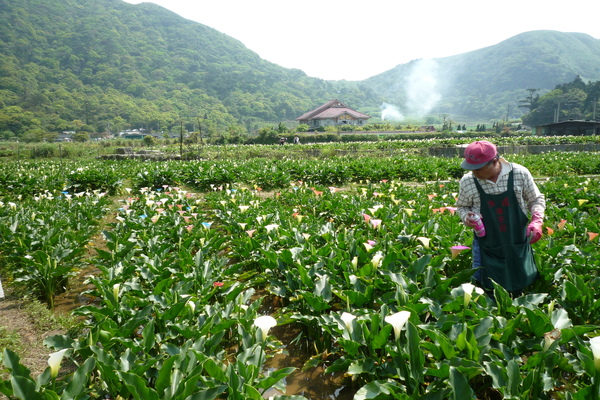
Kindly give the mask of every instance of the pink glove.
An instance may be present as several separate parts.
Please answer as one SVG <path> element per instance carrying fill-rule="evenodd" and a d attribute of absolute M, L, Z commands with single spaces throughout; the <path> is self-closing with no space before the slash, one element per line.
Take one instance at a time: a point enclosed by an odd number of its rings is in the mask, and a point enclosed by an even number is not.
<path fill-rule="evenodd" d="M 526 230 L 526 236 L 530 238 L 530 243 L 534 243 L 538 241 L 542 236 L 542 230 L 543 220 L 540 214 L 532 214 L 532 219 Z"/>
<path fill-rule="evenodd" d="M 472 220 L 472 216 L 476 215 L 476 214 L 472 212 L 468 212 L 464 220 L 464 224 L 469 227 L 474 228 L 477 224 L 476 222 Z"/>

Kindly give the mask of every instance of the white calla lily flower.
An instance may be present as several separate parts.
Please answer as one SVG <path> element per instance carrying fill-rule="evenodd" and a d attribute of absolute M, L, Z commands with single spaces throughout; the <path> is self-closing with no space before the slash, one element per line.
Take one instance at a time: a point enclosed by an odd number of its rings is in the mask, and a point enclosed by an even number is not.
<path fill-rule="evenodd" d="M 266 340 L 269 330 L 273 327 L 277 325 L 277 323 L 276 319 L 270 316 L 261 316 L 257 318 L 256 318 L 254 322 L 254 325 L 258 327 L 261 331 L 262 335 L 262 341 Z"/>
<path fill-rule="evenodd" d="M 401 311 L 394 314 L 385 317 L 385 321 L 393 326 L 396 341 L 400 338 L 401 331 L 411 315 L 410 311 Z"/>
<path fill-rule="evenodd" d="M 48 364 L 51 370 L 51 378 L 55 379 L 58 375 L 59 370 L 61 362 L 64 356 L 64 355 L 68 349 L 64 349 L 54 353 L 49 354 Z"/>
<path fill-rule="evenodd" d="M 343 312 L 341 316 L 342 321 L 345 323 L 346 329 L 349 331 L 347 332 L 352 332 L 352 322 L 355 318 L 356 320 L 356 316 L 347 312 Z"/>

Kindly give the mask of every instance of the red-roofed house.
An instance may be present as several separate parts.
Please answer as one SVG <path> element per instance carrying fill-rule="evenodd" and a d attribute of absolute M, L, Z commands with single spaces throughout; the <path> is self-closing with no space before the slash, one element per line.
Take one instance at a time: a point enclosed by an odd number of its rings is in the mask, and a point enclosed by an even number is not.
<path fill-rule="evenodd" d="M 312 129 L 332 125 L 356 125 L 361 126 L 365 124 L 371 117 L 350 108 L 336 99 L 328 102 L 317 108 L 304 114 L 296 119 L 301 124 L 306 124 Z"/>

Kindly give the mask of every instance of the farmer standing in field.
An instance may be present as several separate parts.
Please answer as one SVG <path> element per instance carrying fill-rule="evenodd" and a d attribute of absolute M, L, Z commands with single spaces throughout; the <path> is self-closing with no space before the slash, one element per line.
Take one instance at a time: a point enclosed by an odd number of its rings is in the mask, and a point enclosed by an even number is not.
<path fill-rule="evenodd" d="M 493 288 L 492 279 L 514 295 L 520 295 L 522 290 L 534 282 L 539 276 L 535 263 L 531 244 L 541 239 L 545 205 L 545 198 L 536 185 L 529 170 L 521 165 L 508 162 L 498 155 L 496 146 L 487 140 L 472 142 L 466 147 L 461 167 L 469 171 L 461 178 L 456 206 L 461 220 L 475 231 L 472 248 L 473 260 L 473 268 L 478 269 L 474 277 L 486 291 L 490 292 Z M 484 232 L 480 231 L 478 225 L 478 215 L 483 223 Z"/>

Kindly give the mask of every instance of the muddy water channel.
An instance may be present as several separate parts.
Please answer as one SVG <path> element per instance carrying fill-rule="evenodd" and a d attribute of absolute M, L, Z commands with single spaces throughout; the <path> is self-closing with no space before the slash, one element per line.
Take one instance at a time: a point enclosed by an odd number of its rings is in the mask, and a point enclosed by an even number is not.
<path fill-rule="evenodd" d="M 286 393 L 282 393 L 274 389 L 267 391 L 264 395 L 265 398 L 278 394 L 295 395 L 300 395 L 312 400 L 323 400 L 327 399 L 346 400 L 352 400 L 355 390 L 345 385 L 345 380 L 343 374 L 339 373 L 325 373 L 323 366 L 319 366 L 306 371 L 302 371 L 302 367 L 312 354 L 307 347 L 292 341 L 299 334 L 290 327 L 283 326 L 272 329 L 272 334 L 278 338 L 282 343 L 290 343 L 285 349 L 288 354 L 279 354 L 268 360 L 266 364 L 267 368 L 278 369 L 289 367 L 293 367 L 297 368 L 295 372 L 289 375 L 286 379 Z"/>
<path fill-rule="evenodd" d="M 284 354 L 277 354 L 265 362 L 265 369 L 274 370 L 290 367 L 296 368 L 295 372 L 285 378 L 286 392 L 283 393 L 275 389 L 271 389 L 262 394 L 265 399 L 279 394 L 303 396 L 310 400 L 351 400 L 357 388 L 350 388 L 347 384 L 347 379 L 340 373 L 325 373 L 324 366 L 318 366 L 302 372 L 304 364 L 314 353 L 314 349 L 310 349 L 306 342 L 293 340 L 300 334 L 299 329 L 287 325 L 273 328 L 269 334 L 274 336 L 286 345 Z M 55 311 L 61 313 L 68 313 L 81 306 L 94 303 L 96 299 L 83 293 L 94 286 L 85 283 L 87 278 L 91 275 L 99 274 L 100 270 L 96 268 L 89 268 L 82 271 L 70 280 L 70 287 L 68 291 L 57 296 L 55 300 Z"/>

